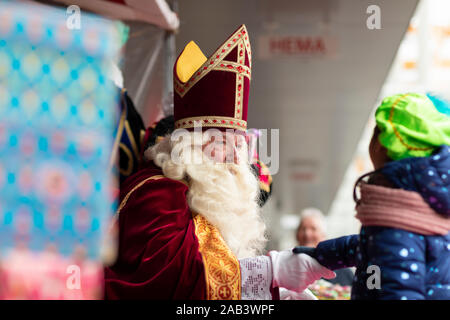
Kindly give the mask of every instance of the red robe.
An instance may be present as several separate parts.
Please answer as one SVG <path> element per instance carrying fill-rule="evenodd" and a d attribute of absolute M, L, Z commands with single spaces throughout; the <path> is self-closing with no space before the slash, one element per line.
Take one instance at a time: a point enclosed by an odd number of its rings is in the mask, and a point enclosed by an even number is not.
<path fill-rule="evenodd" d="M 239 262 L 230 251 L 216 229 L 198 214 L 193 217 L 186 200 L 187 185 L 182 182 L 169 179 L 163 176 L 161 170 L 153 165 L 139 171 L 125 181 L 120 194 L 119 223 L 119 249 L 117 261 L 113 266 L 105 269 L 105 299 L 240 299 L 241 290 Z"/>

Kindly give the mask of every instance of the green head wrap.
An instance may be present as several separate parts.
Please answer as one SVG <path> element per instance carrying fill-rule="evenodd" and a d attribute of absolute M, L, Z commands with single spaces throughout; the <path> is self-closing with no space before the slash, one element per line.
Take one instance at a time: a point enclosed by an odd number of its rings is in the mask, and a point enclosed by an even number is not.
<path fill-rule="evenodd" d="M 443 145 L 450 145 L 450 117 L 444 114 L 439 112 L 431 100 L 425 95 L 413 93 L 395 95 L 385 98 L 376 111 L 375 115 L 377 126 L 380 130 L 379 141 L 388 151 L 387 155 L 394 160 L 398 160 L 411 157 L 425 157 L 429 156 L 439 147 Z"/>

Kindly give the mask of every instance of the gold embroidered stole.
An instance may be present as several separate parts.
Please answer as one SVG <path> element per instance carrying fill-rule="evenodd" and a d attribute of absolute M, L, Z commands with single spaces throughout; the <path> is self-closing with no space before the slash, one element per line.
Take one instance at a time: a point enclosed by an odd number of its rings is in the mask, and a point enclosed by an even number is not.
<path fill-rule="evenodd" d="M 206 296 L 208 300 L 241 300 L 241 281 L 239 261 L 237 259 L 228 247 L 217 229 L 201 215 L 198 214 L 193 217 L 195 226 L 195 233 L 199 242 L 199 248 L 204 264 L 207 287 L 207 294 Z"/>

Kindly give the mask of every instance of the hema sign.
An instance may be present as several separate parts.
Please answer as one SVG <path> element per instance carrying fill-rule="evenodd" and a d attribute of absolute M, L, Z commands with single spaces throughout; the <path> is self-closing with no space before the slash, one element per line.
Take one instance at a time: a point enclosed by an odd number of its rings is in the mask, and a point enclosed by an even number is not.
<path fill-rule="evenodd" d="M 319 35 L 264 35 L 259 37 L 258 42 L 258 59 L 268 59 L 294 57 L 304 57 L 313 58 L 317 57 L 322 58 L 327 58 L 335 56 L 337 51 L 337 39 L 331 36 Z"/>

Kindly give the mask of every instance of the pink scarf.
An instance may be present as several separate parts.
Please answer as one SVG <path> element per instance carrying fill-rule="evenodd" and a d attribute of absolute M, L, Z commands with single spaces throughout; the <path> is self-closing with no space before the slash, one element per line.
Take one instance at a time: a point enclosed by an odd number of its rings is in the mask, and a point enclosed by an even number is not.
<path fill-rule="evenodd" d="M 360 204 L 356 207 L 357 213 L 356 217 L 360 220 L 363 226 L 380 226 L 397 228 L 424 235 L 446 235 L 450 229 L 450 218 L 447 218 L 435 212 L 423 199 L 420 194 L 411 191 L 407 191 L 400 189 L 395 189 L 363 183 L 361 186 L 361 197 Z"/>

